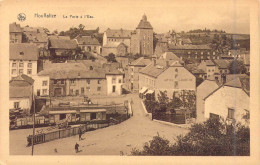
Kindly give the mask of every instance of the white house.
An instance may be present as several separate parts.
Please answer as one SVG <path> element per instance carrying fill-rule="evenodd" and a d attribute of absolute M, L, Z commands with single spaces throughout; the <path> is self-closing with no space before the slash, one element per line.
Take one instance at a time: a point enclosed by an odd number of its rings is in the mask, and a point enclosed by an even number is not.
<path fill-rule="evenodd" d="M 37 46 L 33 44 L 27 43 L 11 44 L 10 42 L 9 51 L 10 49 L 9 64 L 9 80 L 10 80 L 14 77 L 16 77 L 23 74 L 27 75 L 31 77 L 34 75 L 37 75 L 37 66 L 38 54 L 39 54 Z"/>
<path fill-rule="evenodd" d="M 40 76 L 37 75 L 32 77 L 35 81 L 34 82 L 34 91 L 33 91 L 35 96 L 49 96 L 49 90 L 50 80 L 49 76 Z"/>
<path fill-rule="evenodd" d="M 237 121 L 243 123 L 245 123 L 244 122 L 243 118 L 245 118 L 249 117 L 250 107 L 250 98 L 249 93 L 250 89 L 249 82 L 249 78 L 242 78 L 238 77 L 226 83 L 222 86 L 221 86 L 211 93 L 204 99 L 205 101 L 205 118 L 216 117 L 220 117 L 233 121 Z"/>
<path fill-rule="evenodd" d="M 219 84 L 214 80 L 215 79 L 211 80 L 208 79 L 204 81 L 197 87 L 196 98 L 196 122 L 201 122 L 205 121 L 205 116 L 204 118 L 205 110 L 205 106 L 204 98 L 207 96 L 219 87 Z"/>
<path fill-rule="evenodd" d="M 118 71 L 108 72 L 106 73 L 107 87 L 107 95 L 121 95 L 122 93 L 122 86 L 124 82 L 123 77 L 124 79 L 124 74 L 121 72 L 117 70 Z"/>

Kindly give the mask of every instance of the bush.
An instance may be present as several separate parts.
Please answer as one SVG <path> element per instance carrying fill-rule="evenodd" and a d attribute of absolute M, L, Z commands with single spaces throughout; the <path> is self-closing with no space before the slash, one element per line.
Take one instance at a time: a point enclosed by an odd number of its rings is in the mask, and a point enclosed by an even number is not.
<path fill-rule="evenodd" d="M 142 150 L 133 149 L 131 153 L 133 155 L 164 155 L 197 156 L 250 156 L 250 131 L 248 127 L 239 124 L 233 125 L 227 124 L 227 122 L 220 121 L 219 119 L 210 119 L 205 122 L 201 124 L 195 124 L 190 128 L 190 132 L 183 136 L 178 136 L 176 141 L 173 145 L 169 144 L 169 140 L 156 136 L 152 140 L 145 144 Z"/>

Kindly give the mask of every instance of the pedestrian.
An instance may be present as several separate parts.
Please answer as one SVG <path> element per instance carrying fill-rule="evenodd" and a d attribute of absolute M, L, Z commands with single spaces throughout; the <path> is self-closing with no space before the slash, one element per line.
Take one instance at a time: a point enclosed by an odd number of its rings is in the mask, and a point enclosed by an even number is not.
<path fill-rule="evenodd" d="M 75 146 L 75 152 L 78 153 L 79 146 L 80 145 L 76 143 Z"/>
<path fill-rule="evenodd" d="M 80 127 L 79 130 L 79 141 L 83 139 L 81 137 L 82 135 L 82 131 Z"/>

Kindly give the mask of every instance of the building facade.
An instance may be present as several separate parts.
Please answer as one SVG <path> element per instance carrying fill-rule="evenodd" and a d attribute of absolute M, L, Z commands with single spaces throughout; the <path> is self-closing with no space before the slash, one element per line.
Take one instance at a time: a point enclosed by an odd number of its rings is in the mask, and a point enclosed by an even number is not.
<path fill-rule="evenodd" d="M 20 24 L 16 24 L 16 22 L 15 22 L 11 24 L 9 24 L 9 38 L 10 36 L 9 40 L 10 38 L 9 42 L 12 43 L 22 43 L 23 34 L 22 27 L 21 29 Z"/>
<path fill-rule="evenodd" d="M 13 79 L 11 78 L 16 77 L 19 75 L 23 74 L 27 75 L 31 77 L 35 75 L 37 75 L 37 68 L 38 58 L 39 52 L 37 46 L 33 44 L 25 43 L 21 43 L 19 44 L 10 44 L 9 48 L 10 53 L 9 60 L 9 79 Z"/>
<path fill-rule="evenodd" d="M 131 39 L 131 52 L 133 55 L 138 54 L 142 55 L 143 56 L 152 56 L 153 54 L 153 28 L 150 23 L 151 22 L 147 21 L 147 17 L 145 14 L 140 21 L 136 29 L 132 34 Z"/>

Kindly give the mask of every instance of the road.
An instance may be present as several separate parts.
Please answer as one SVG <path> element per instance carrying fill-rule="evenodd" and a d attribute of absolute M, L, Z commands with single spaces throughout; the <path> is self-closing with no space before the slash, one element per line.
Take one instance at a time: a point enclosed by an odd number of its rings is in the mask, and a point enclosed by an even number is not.
<path fill-rule="evenodd" d="M 50 142 L 35 145 L 34 150 L 35 155 L 75 155 L 74 146 L 76 142 L 80 145 L 78 155 L 121 155 L 119 154 L 130 155 L 132 148 L 136 148 L 141 149 L 144 143 L 152 139 L 152 137 L 158 134 L 161 136 L 166 138 L 172 142 L 174 142 L 174 138 L 181 134 L 185 134 L 187 131 L 186 129 L 173 126 L 166 125 L 152 121 L 145 116 L 140 100 L 137 95 L 129 95 L 133 100 L 133 108 L 134 116 L 127 120 L 117 125 L 115 125 L 105 128 L 89 132 L 83 133 L 83 140 L 79 141 L 77 136 L 70 137 L 62 139 L 55 140 Z M 10 155 L 27 155 L 31 154 L 31 147 L 26 147 L 26 137 L 32 132 L 31 128 L 26 130 L 20 130 L 10 131 Z"/>

